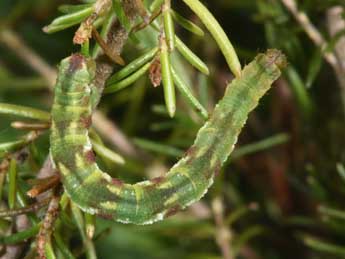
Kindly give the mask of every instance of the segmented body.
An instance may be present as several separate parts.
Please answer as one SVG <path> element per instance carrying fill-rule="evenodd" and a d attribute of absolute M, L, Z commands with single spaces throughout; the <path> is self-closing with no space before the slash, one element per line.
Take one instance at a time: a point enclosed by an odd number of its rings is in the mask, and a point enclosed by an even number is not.
<path fill-rule="evenodd" d="M 71 199 L 83 210 L 125 223 L 148 224 L 162 219 L 200 199 L 207 191 L 213 181 L 214 175 L 218 171 L 233 149 L 241 130 L 247 119 L 248 113 L 256 107 L 260 99 L 280 75 L 280 68 L 286 60 L 278 50 L 270 50 L 265 54 L 258 55 L 254 61 L 244 68 L 241 78 L 235 79 L 227 88 L 224 96 L 216 106 L 211 117 L 199 131 L 194 144 L 186 153 L 170 170 L 165 176 L 133 184 L 124 183 L 117 179 L 112 178 L 97 167 L 88 134 L 88 129 L 91 124 L 91 116 L 98 97 L 93 98 L 95 89 L 93 85 L 95 66 L 92 60 L 86 58 L 79 54 L 75 54 L 63 60 L 60 66 L 58 79 L 55 90 L 55 98 L 52 110 L 51 151 L 52 158 L 61 175 L 64 187 Z"/>

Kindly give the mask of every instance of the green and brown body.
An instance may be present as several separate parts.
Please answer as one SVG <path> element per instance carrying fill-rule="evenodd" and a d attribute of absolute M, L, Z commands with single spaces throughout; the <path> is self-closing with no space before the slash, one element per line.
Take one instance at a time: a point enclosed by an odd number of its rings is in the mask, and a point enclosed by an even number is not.
<path fill-rule="evenodd" d="M 55 165 L 60 172 L 65 190 L 73 201 L 83 210 L 93 214 L 97 214 L 124 223 L 147 224 L 160 220 L 168 216 L 198 200 L 205 194 L 212 183 L 214 176 L 221 167 L 233 149 L 239 134 L 247 119 L 248 113 L 256 107 L 260 99 L 280 75 L 280 67 L 285 63 L 285 58 L 279 51 L 270 50 L 265 54 L 260 54 L 254 61 L 244 68 L 241 77 L 236 79 L 228 86 L 224 96 L 215 108 L 211 117 L 199 131 L 194 144 L 186 153 L 170 170 L 167 174 L 161 177 L 133 184 L 127 184 L 111 177 L 100 170 L 96 163 L 88 133 L 95 104 L 98 103 L 99 95 L 93 84 L 95 73 L 95 63 L 79 54 L 75 54 L 63 60 L 60 66 L 58 79 L 55 90 L 55 98 L 52 110 L 51 153 L 52 159 Z"/>

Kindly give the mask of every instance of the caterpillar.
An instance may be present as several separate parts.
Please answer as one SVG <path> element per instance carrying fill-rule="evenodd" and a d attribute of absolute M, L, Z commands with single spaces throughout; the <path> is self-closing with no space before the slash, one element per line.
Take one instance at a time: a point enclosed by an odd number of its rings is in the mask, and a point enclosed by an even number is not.
<path fill-rule="evenodd" d="M 88 134 L 88 130 L 91 125 L 91 117 L 100 97 L 99 92 L 93 83 L 95 76 L 95 61 L 80 54 L 74 54 L 62 60 L 55 89 L 55 95 L 51 113 L 52 124 L 50 139 L 50 153 L 52 161 L 60 173 L 64 188 L 71 200 L 86 212 L 124 223 L 149 224 L 176 213 L 203 197 L 213 182 L 214 177 L 233 149 L 239 134 L 247 119 L 248 113 L 256 107 L 260 98 L 266 93 L 273 83 L 281 74 L 281 69 L 286 63 L 285 57 L 279 50 L 269 50 L 264 54 L 260 54 L 249 64 L 243 70 L 240 77 L 233 80 L 226 90 L 224 96 L 218 103 L 209 119 L 198 132 L 194 143 L 185 154 L 169 171 L 165 176 L 132 184 L 128 184 L 110 176 L 99 168 L 95 161 L 95 157 Z"/>

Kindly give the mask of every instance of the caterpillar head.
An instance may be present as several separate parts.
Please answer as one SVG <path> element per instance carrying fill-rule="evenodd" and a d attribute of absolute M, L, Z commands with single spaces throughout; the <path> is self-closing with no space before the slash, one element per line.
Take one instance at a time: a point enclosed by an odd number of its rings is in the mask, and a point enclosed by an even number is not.
<path fill-rule="evenodd" d="M 288 63 L 287 60 L 286 56 L 279 50 L 275 49 L 268 49 L 266 53 L 267 59 L 268 59 L 268 63 L 277 65 L 279 69 L 282 69 L 286 67 Z"/>

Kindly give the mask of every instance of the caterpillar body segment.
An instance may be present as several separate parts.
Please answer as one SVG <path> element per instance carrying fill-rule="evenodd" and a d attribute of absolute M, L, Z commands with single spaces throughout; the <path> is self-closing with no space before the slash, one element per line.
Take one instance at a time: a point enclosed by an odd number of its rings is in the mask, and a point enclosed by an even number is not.
<path fill-rule="evenodd" d="M 265 54 L 260 54 L 248 65 L 243 70 L 240 78 L 235 79 L 227 88 L 224 96 L 216 106 L 211 117 L 199 131 L 194 143 L 180 160 L 164 176 L 134 184 L 128 184 L 116 179 L 101 171 L 97 165 L 88 134 L 95 102 L 92 97 L 94 90 L 95 65 L 93 61 L 79 54 L 75 54 L 63 60 L 60 65 L 52 111 L 51 148 L 50 152 L 53 161 L 60 173 L 64 188 L 70 197 L 82 210 L 124 223 L 149 224 L 175 213 L 201 198 L 212 184 L 215 173 L 219 170 L 233 149 L 239 134 L 247 119 L 248 114 L 256 107 L 260 98 L 265 94 L 272 84 L 280 75 L 280 69 L 285 63 L 285 57 L 278 50 L 270 50 Z"/>

